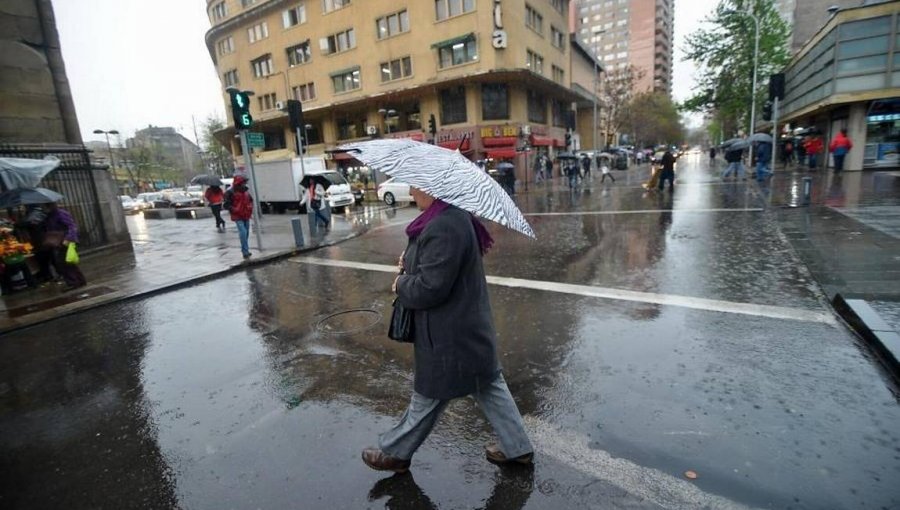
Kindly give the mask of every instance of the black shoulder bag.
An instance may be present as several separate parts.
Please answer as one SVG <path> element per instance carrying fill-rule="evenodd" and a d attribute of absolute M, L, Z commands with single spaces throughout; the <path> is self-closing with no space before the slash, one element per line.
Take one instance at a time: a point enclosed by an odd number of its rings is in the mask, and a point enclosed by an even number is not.
<path fill-rule="evenodd" d="M 404 343 L 414 343 L 413 332 L 413 311 L 404 307 L 397 296 L 393 302 L 393 309 L 388 331 L 388 337 L 396 341 Z M 402 270 L 400 274 L 405 274 Z"/>

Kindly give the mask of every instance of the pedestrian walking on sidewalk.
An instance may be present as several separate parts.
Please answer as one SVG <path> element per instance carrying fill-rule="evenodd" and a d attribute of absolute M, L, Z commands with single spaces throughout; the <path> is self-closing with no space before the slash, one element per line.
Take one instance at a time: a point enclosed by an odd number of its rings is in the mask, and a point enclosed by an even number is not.
<path fill-rule="evenodd" d="M 853 147 L 852 141 L 847 136 L 847 130 L 843 127 L 831 143 L 829 149 L 833 156 L 834 162 L 834 172 L 839 173 L 843 171 L 845 158 L 847 154 Z"/>
<path fill-rule="evenodd" d="M 772 155 L 772 144 L 765 142 L 759 142 L 757 146 L 756 156 L 757 160 L 756 171 L 756 179 L 758 183 L 762 183 L 769 177 L 772 175 L 769 165 Z"/>
<path fill-rule="evenodd" d="M 824 146 L 822 141 L 818 134 L 812 134 L 804 145 L 808 160 L 808 166 L 810 171 L 817 171 L 817 162 L 818 154 L 823 150 Z"/>
<path fill-rule="evenodd" d="M 224 193 L 220 186 L 213 185 L 208 187 L 204 195 L 204 197 L 215 219 L 216 225 L 216 229 L 220 232 L 224 232 L 226 223 L 221 216 L 222 207 L 224 200 Z"/>
<path fill-rule="evenodd" d="M 587 180 L 590 176 L 591 168 L 591 158 L 586 154 L 582 154 L 580 162 L 582 169 L 582 178 Z"/>
<path fill-rule="evenodd" d="M 324 186 L 320 183 L 316 183 L 307 188 L 303 188 L 303 194 L 301 202 L 301 206 L 306 205 L 308 214 L 314 214 L 315 223 L 317 227 L 320 223 L 326 230 L 330 228 L 330 221 L 325 216 L 323 212 L 328 205 L 325 196 L 326 192 Z"/>
<path fill-rule="evenodd" d="M 46 204 L 46 218 L 44 222 L 45 235 L 44 240 L 44 247 L 51 252 L 51 262 L 58 275 L 62 277 L 66 285 L 66 290 L 72 290 L 86 285 L 86 280 L 77 263 L 68 263 L 66 259 L 70 244 L 77 244 L 79 240 L 77 223 L 69 212 L 61 208 L 55 203 Z"/>
<path fill-rule="evenodd" d="M 725 154 L 725 159 L 728 165 L 720 177 L 725 180 L 733 172 L 736 178 L 745 179 L 745 170 L 743 164 L 743 151 L 742 147 L 737 149 L 726 149 Z"/>
<path fill-rule="evenodd" d="M 250 222 L 253 214 L 253 199 L 248 190 L 246 177 L 239 175 L 234 178 L 232 187 L 225 194 L 225 206 L 229 211 L 233 222 L 235 222 L 238 232 L 242 255 L 246 259 L 252 256 L 249 247 Z"/>
<path fill-rule="evenodd" d="M 674 186 L 675 172 L 674 170 L 676 159 L 670 150 L 666 150 L 662 157 L 661 162 L 662 169 L 660 173 L 658 185 L 658 190 L 661 191 L 664 189 L 666 180 L 669 182 L 669 191 L 674 192 Z"/>
<path fill-rule="evenodd" d="M 482 257 L 494 242 L 486 228 L 470 213 L 435 198 L 416 188 L 411 188 L 411 194 L 422 213 L 405 229 L 410 241 L 399 262 L 401 271 L 391 288 L 404 307 L 413 311 L 412 330 L 415 353 L 414 391 L 409 406 L 396 425 L 380 436 L 378 448 L 363 449 L 362 459 L 371 469 L 399 472 L 408 472 L 412 456 L 427 437 L 452 399 L 472 395 L 498 435 L 500 444 L 486 447 L 486 459 L 492 463 L 533 465 L 533 449 L 524 427 L 523 421 L 502 374 L 497 355 L 496 339 Z"/>
<path fill-rule="evenodd" d="M 537 184 L 542 182 L 544 178 L 543 174 L 544 166 L 543 158 L 540 154 L 535 157 L 533 170 L 535 177 L 535 183 Z"/>
<path fill-rule="evenodd" d="M 615 182 L 615 178 L 611 173 L 609 165 L 606 163 L 609 161 L 604 158 L 602 159 L 598 159 L 598 161 L 601 161 L 600 172 L 601 170 L 601 184 L 604 183 L 607 177 L 611 179 L 614 184 Z"/>
<path fill-rule="evenodd" d="M 711 166 L 715 166 L 716 158 L 715 160 L 717 152 L 715 147 L 711 147 L 709 151 L 710 163 Z"/>

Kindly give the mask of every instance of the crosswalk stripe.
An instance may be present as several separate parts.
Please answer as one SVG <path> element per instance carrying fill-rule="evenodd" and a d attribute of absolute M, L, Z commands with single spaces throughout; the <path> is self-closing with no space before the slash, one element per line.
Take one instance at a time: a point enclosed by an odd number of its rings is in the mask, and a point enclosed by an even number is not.
<path fill-rule="evenodd" d="M 525 214 L 526 217 L 539 216 L 570 216 L 593 215 L 616 215 L 633 214 L 672 213 L 693 213 L 716 212 L 761 212 L 765 210 L 761 208 L 711 208 L 707 209 L 661 209 L 639 210 L 592 211 L 555 212 L 535 213 L 529 213 Z"/>

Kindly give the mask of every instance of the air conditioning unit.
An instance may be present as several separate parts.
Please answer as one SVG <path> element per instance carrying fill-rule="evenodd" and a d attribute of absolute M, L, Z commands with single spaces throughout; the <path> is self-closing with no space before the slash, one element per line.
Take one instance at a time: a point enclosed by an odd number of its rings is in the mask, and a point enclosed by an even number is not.
<path fill-rule="evenodd" d="M 522 134 L 526 136 L 530 135 L 531 133 L 531 126 L 527 124 L 523 125 L 522 124 L 521 130 Z"/>
<path fill-rule="evenodd" d="M 377 134 L 378 130 L 377 126 L 371 125 L 366 126 L 366 131 L 368 135 L 373 136 Z"/>
<path fill-rule="evenodd" d="M 276 101 L 275 104 L 275 108 L 278 110 L 283 110 L 286 108 L 286 104 L 282 101 Z"/>

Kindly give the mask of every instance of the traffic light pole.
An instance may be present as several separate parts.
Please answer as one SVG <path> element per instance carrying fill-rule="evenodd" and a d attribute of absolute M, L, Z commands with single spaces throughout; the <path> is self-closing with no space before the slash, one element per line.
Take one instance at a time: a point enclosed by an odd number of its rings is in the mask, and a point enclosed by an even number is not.
<path fill-rule="evenodd" d="M 240 137 L 245 166 L 250 172 L 250 179 L 253 190 L 253 210 L 254 230 L 256 234 L 257 248 L 260 252 L 263 249 L 261 234 L 261 212 L 256 180 L 255 170 L 252 163 L 252 157 L 250 151 L 248 136 L 249 131 L 243 128 L 240 132 Z"/>
<path fill-rule="evenodd" d="M 301 180 L 305 175 L 304 153 L 303 149 L 305 141 L 301 136 L 301 132 L 300 127 L 296 128 L 297 144 L 297 149 L 299 160 L 300 158 L 301 172 L 302 173 Z"/>
<path fill-rule="evenodd" d="M 778 150 L 779 134 L 778 125 L 779 103 L 778 95 L 774 96 L 773 111 L 773 145 L 771 157 L 771 172 L 774 173 L 776 161 L 777 161 L 776 156 Z"/>

